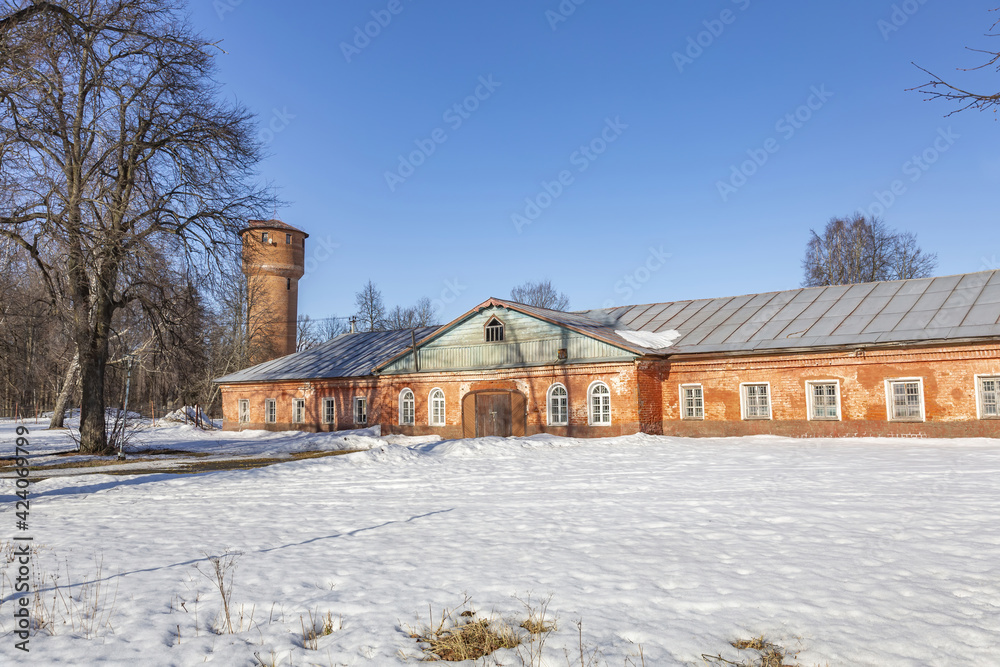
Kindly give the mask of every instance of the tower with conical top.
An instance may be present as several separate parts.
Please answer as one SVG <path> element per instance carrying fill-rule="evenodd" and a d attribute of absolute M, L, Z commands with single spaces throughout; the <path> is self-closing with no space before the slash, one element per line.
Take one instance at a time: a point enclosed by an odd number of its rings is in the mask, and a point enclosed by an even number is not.
<path fill-rule="evenodd" d="M 278 220 L 249 220 L 247 226 L 239 232 L 242 240 L 242 268 L 247 280 L 247 333 L 252 364 L 260 363 L 296 352 L 298 280 L 304 275 L 305 240 L 309 234 Z"/>

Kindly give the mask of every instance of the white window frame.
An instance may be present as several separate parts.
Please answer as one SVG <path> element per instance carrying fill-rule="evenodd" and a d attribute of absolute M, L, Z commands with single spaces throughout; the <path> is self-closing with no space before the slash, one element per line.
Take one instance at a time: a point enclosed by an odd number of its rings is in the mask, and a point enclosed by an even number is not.
<path fill-rule="evenodd" d="M 265 419 L 265 423 L 276 423 L 276 399 L 270 398 L 265 400 L 264 405 Z"/>
<path fill-rule="evenodd" d="M 355 396 L 353 402 L 353 415 L 354 423 L 368 425 L 367 397 Z M 364 420 L 359 420 L 359 415 L 363 416 Z M 359 405 L 363 413 L 359 413 Z"/>
<path fill-rule="evenodd" d="M 770 382 L 744 382 L 739 385 L 741 412 L 742 419 L 746 421 L 764 421 L 773 419 L 773 397 Z M 765 386 L 767 397 L 767 416 L 748 416 L 747 412 L 748 406 L 747 386 Z"/>
<path fill-rule="evenodd" d="M 805 385 L 807 412 L 807 421 L 842 421 L 841 396 L 841 388 L 839 379 L 827 379 L 825 380 L 806 380 Z M 836 417 L 816 417 L 814 414 L 814 386 L 819 385 L 828 385 L 832 384 L 836 386 Z"/>
<path fill-rule="evenodd" d="M 323 424 L 335 424 L 336 420 L 336 402 L 334 397 L 325 397 L 322 404 L 323 414 L 322 412 Z"/>
<path fill-rule="evenodd" d="M 891 422 L 908 423 L 918 423 L 926 421 L 925 408 L 925 399 L 923 377 L 902 377 L 900 378 L 890 378 L 885 380 L 885 390 L 887 414 L 887 421 Z M 900 383 L 917 383 L 919 387 L 919 402 L 920 414 L 918 418 L 898 418 L 894 416 L 893 385 Z"/>
<path fill-rule="evenodd" d="M 561 383 L 554 383 L 547 389 L 546 400 L 547 422 L 548 426 L 566 426 L 569 422 L 569 412 L 568 389 Z M 561 420 L 554 417 L 552 402 L 554 392 L 558 389 L 562 389 L 563 395 L 559 397 L 562 403 L 562 408 L 565 418 Z"/>
<path fill-rule="evenodd" d="M 680 417 L 682 420 L 695 421 L 700 421 L 705 419 L 704 389 L 702 384 L 698 383 L 687 383 L 679 385 L 679 399 Z M 687 413 L 685 390 L 695 388 L 700 389 L 700 396 L 701 404 L 700 409 L 702 413 L 698 416 L 688 416 Z"/>
<path fill-rule="evenodd" d="M 250 420 L 250 414 L 249 399 L 239 399 L 238 404 L 238 422 L 241 424 L 247 424 Z"/>
<path fill-rule="evenodd" d="M 292 401 L 292 422 L 296 424 L 301 424 L 305 423 L 305 398 L 294 398 Z"/>
<path fill-rule="evenodd" d="M 415 394 L 410 388 L 404 388 L 399 395 L 399 425 L 410 426 L 415 425 Z M 409 402 L 409 422 L 406 418 L 406 403 Z M 405 398 L 408 393 L 410 398 Z"/>
<path fill-rule="evenodd" d="M 982 380 L 995 380 L 1000 384 L 1000 373 L 986 373 L 984 374 L 978 374 L 974 375 L 975 381 L 976 406 L 977 410 L 977 419 L 984 420 L 993 420 L 1000 419 L 1000 415 L 985 415 L 983 412 L 983 399 Z M 1000 401 L 1000 395 L 997 400 Z"/>
<path fill-rule="evenodd" d="M 446 425 L 446 399 L 445 394 L 441 388 L 435 386 L 429 394 L 428 405 L 428 424 L 432 426 L 442 426 Z M 440 404 L 440 419 L 435 418 L 435 408 L 438 401 Z M 440 398 L 435 398 L 435 394 L 440 392 Z"/>
<path fill-rule="evenodd" d="M 610 388 L 608 384 L 602 381 L 595 381 L 590 384 L 587 393 L 587 402 L 588 424 L 591 426 L 610 426 L 613 422 Z M 595 390 L 602 386 L 607 392 L 606 394 L 602 393 L 601 396 L 607 396 L 607 420 L 595 420 L 594 402 Z M 602 415 L 595 415 L 603 418 L 603 410 L 601 410 Z"/>

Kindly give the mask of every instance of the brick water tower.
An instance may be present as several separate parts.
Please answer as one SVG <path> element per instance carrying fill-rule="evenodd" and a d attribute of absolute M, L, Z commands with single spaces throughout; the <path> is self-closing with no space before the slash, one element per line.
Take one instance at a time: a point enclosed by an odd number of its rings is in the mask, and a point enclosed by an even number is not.
<path fill-rule="evenodd" d="M 240 234 L 243 246 L 242 266 L 248 287 L 248 335 L 254 347 L 252 363 L 260 363 L 296 352 L 298 280 L 304 275 L 304 256 L 306 233 L 279 220 L 250 220 Z"/>

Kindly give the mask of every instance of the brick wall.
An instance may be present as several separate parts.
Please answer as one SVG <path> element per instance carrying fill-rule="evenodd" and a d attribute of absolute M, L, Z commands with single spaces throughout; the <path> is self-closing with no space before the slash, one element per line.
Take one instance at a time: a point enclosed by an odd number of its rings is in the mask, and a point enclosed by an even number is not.
<path fill-rule="evenodd" d="M 663 384 L 664 433 L 689 436 L 727 436 L 757 434 L 808 436 L 865 436 L 1000 437 L 1000 420 L 977 419 L 975 374 L 1000 374 L 1000 345 L 980 344 L 745 357 L 737 356 L 696 359 L 671 358 Z M 885 380 L 896 378 L 922 378 L 926 421 L 913 423 L 888 421 Z M 838 380 L 841 397 L 841 419 L 837 421 L 811 421 L 807 416 L 806 382 L 812 380 Z M 770 382 L 772 420 L 746 420 L 742 418 L 739 387 L 741 382 Z M 702 421 L 681 419 L 679 384 L 701 383 L 704 391 L 705 417 Z"/>
<path fill-rule="evenodd" d="M 467 393 L 488 390 L 517 391 L 526 398 L 527 434 L 546 432 L 575 437 L 595 437 L 636 433 L 640 428 L 636 365 L 630 363 L 551 366 L 538 368 L 449 373 L 428 373 L 347 380 L 226 385 L 221 388 L 226 430 L 250 429 L 323 431 L 359 428 L 353 421 L 352 401 L 355 396 L 367 396 L 369 404 L 369 425 L 381 424 L 383 433 L 402 433 L 416 435 L 434 433 L 446 438 L 462 438 L 462 399 Z M 609 388 L 611 395 L 612 424 L 608 426 L 589 426 L 587 398 L 590 385 L 596 381 L 603 381 Z M 561 382 L 568 390 L 569 426 L 548 426 L 546 400 L 549 386 Z M 445 426 L 429 426 L 429 395 L 437 387 L 445 393 Z M 415 426 L 399 425 L 399 396 L 405 387 L 413 391 L 415 400 Z M 322 424 L 323 400 L 326 396 L 336 399 L 336 423 Z M 306 423 L 292 425 L 292 401 L 295 397 L 305 399 Z M 264 423 L 264 403 L 269 397 L 277 400 L 277 421 L 273 424 Z M 242 425 L 238 421 L 238 401 L 246 398 L 250 404 L 250 421 Z M 659 428 L 659 418 L 653 419 L 646 415 Z M 651 393 L 657 403 L 659 399 L 657 392 Z"/>

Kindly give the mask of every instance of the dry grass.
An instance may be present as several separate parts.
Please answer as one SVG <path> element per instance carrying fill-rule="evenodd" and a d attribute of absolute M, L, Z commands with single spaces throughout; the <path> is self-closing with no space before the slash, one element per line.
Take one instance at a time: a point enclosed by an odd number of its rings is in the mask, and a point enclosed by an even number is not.
<path fill-rule="evenodd" d="M 439 622 L 434 622 L 432 613 L 430 623 L 417 630 L 410 628 L 410 637 L 417 640 L 423 653 L 423 660 L 457 662 L 468 660 L 477 660 L 500 649 L 512 649 L 521 644 L 522 637 L 515 628 L 495 617 L 487 618 L 476 618 L 476 612 L 469 610 L 455 614 L 469 602 L 469 598 L 456 610 L 443 610 Z"/>
<path fill-rule="evenodd" d="M 748 651 L 754 654 L 737 662 L 725 659 L 719 655 L 713 656 L 706 654 L 702 655 L 703 660 L 709 665 L 733 665 L 739 667 L 798 667 L 795 663 L 784 661 L 794 659 L 795 653 L 789 657 L 787 650 L 783 647 L 767 640 L 762 636 L 732 641 L 731 645 L 739 651 Z"/>
<path fill-rule="evenodd" d="M 304 621 L 304 617 L 300 616 L 300 622 L 302 630 L 302 646 L 309 650 L 318 650 L 318 641 L 321 636 L 327 636 L 342 628 L 343 623 L 342 616 L 336 619 L 332 616 L 332 612 L 328 612 L 325 616 L 317 614 L 315 618 L 312 612 L 308 612 L 309 622 L 308 627 Z"/>

